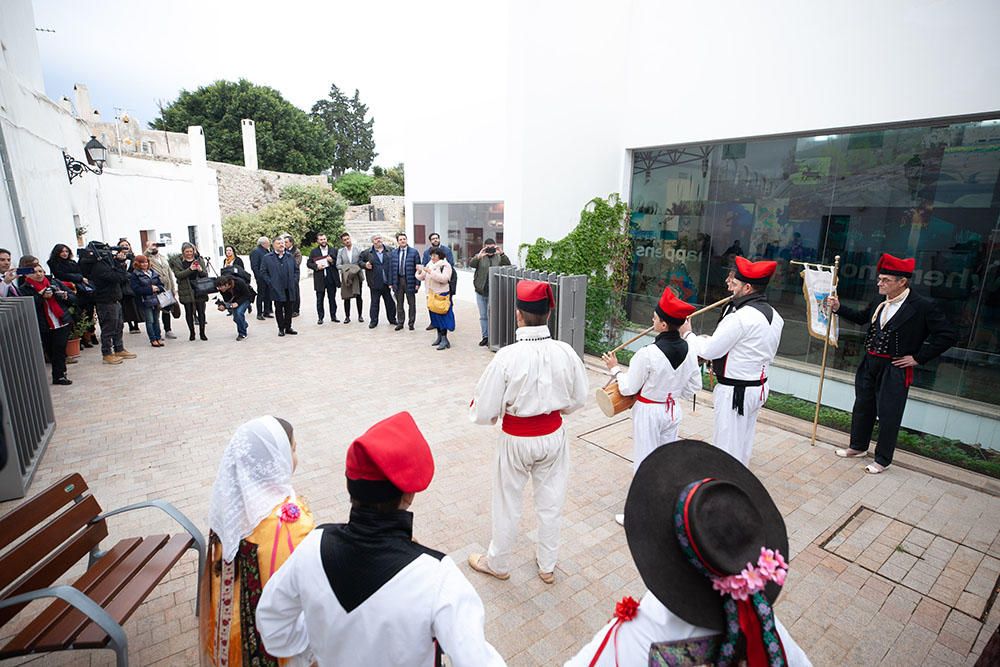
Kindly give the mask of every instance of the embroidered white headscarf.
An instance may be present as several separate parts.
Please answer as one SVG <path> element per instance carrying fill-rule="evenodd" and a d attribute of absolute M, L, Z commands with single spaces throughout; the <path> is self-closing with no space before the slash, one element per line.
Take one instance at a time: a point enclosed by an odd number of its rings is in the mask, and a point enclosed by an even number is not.
<path fill-rule="evenodd" d="M 281 425 L 273 416 L 257 418 L 245 423 L 238 428 L 224 451 L 213 487 L 209 513 L 209 526 L 220 539 L 225 560 L 231 562 L 237 554 L 240 541 L 253 532 L 259 523 L 264 520 L 273 509 L 286 498 L 294 496 L 291 480 L 293 466 L 290 440 Z"/>

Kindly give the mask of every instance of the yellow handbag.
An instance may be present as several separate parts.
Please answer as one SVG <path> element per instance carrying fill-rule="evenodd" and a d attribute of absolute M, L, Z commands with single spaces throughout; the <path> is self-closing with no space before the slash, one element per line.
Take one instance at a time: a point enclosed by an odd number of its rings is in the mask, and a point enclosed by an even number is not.
<path fill-rule="evenodd" d="M 432 312 L 441 315 L 447 314 L 450 308 L 450 296 L 445 294 L 438 294 L 432 291 L 429 291 L 427 297 L 427 307 Z"/>

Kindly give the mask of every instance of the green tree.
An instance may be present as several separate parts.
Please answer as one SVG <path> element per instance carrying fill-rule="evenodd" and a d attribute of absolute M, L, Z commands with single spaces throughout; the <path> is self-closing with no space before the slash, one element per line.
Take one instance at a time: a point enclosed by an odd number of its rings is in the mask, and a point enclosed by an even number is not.
<path fill-rule="evenodd" d="M 293 185 L 285 188 L 280 195 L 281 200 L 294 202 L 297 207 L 306 214 L 309 222 L 309 233 L 307 237 L 314 237 L 319 234 L 326 234 L 333 243 L 337 242 L 344 229 L 344 216 L 348 203 L 346 199 L 340 194 L 327 187 L 315 185 Z"/>
<path fill-rule="evenodd" d="M 350 172 L 338 178 L 334 183 L 333 187 L 335 191 L 349 200 L 352 205 L 358 205 L 370 203 L 370 198 L 371 190 L 375 180 L 374 177 L 364 173 L 356 172 Z"/>
<path fill-rule="evenodd" d="M 241 120 L 247 118 L 255 121 L 259 166 L 264 169 L 293 173 L 316 174 L 332 165 L 336 144 L 324 124 L 284 99 L 278 91 L 242 79 L 237 82 L 221 80 L 193 91 L 182 90 L 176 101 L 160 107 L 160 116 L 149 124 L 153 129 L 186 133 L 188 126 L 199 125 L 204 129 L 208 160 L 243 165 Z"/>
<path fill-rule="evenodd" d="M 402 162 L 394 167 L 387 169 L 377 166 L 373 167 L 374 181 L 369 195 L 388 195 L 403 196 L 405 193 L 405 187 L 404 166 Z"/>
<path fill-rule="evenodd" d="M 294 201 L 285 200 L 270 204 L 256 212 L 235 214 L 227 217 L 223 222 L 222 229 L 225 243 L 233 245 L 239 254 L 248 254 L 256 246 L 258 238 L 262 236 L 273 238 L 278 234 L 289 233 L 299 244 L 311 228 L 308 215 L 298 207 Z"/>
<path fill-rule="evenodd" d="M 364 172 L 370 168 L 376 156 L 373 134 L 373 118 L 366 118 L 369 108 L 361 102 L 359 92 L 356 88 L 353 98 L 347 98 L 336 85 L 332 83 L 328 98 L 316 101 L 311 110 L 313 118 L 323 124 L 335 143 L 332 171 L 338 176 L 352 170 Z"/>

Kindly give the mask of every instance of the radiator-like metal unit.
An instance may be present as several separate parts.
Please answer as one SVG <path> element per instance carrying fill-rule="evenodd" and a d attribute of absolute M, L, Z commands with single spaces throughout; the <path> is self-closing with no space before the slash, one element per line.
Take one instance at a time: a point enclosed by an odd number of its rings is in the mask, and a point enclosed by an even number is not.
<path fill-rule="evenodd" d="M 508 266 L 490 267 L 489 278 L 489 347 L 494 351 L 515 341 L 516 284 L 523 279 L 550 283 L 553 289 L 556 306 L 549 319 L 549 327 L 553 338 L 570 344 L 582 359 L 584 352 L 584 331 L 586 319 L 586 303 L 587 275 L 567 275 L 529 270 Z"/>
<path fill-rule="evenodd" d="M 25 297 L 0 298 L 0 458 L 4 464 L 0 471 L 0 501 L 22 498 L 26 495 L 37 466 L 55 430 L 55 417 L 39 334 L 34 299 Z"/>

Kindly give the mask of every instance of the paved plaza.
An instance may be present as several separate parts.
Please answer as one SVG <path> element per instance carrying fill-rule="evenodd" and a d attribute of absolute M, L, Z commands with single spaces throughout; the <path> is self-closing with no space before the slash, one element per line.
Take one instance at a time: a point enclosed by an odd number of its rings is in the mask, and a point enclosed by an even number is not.
<path fill-rule="evenodd" d="M 489 542 L 491 461 L 498 430 L 471 424 L 466 413 L 477 377 L 493 355 L 480 346 L 476 305 L 459 302 L 452 350 L 432 350 L 425 311 L 417 319 L 417 331 L 395 331 L 385 323 L 371 331 L 365 323 L 316 325 L 311 291 L 306 291 L 296 337 L 278 338 L 274 322 L 251 319 L 250 338 L 237 344 L 231 320 L 211 309 L 207 342 L 188 342 L 182 319 L 173 325 L 181 339 L 154 350 L 143 335 L 126 335 L 126 346 L 140 356 L 119 366 L 101 365 L 98 350 L 87 350 L 69 370 L 74 386 L 52 388 L 58 425 L 31 486 L 32 495 L 70 472 L 81 472 L 105 510 L 155 497 L 171 501 L 205 531 L 210 490 L 222 451 L 238 424 L 265 413 L 286 418 L 294 425 L 300 463 L 293 483 L 312 508 L 318 523 L 346 521 L 349 512 L 343 462 L 348 443 L 374 422 L 400 410 L 410 410 L 431 444 L 437 465 L 434 481 L 414 502 L 416 540 L 452 555 L 480 593 L 487 611 L 486 635 L 511 665 L 558 665 L 577 651 L 611 615 L 616 599 L 645 592 L 613 514 L 621 511 L 631 475 L 631 424 L 627 415 L 608 420 L 593 403 L 567 419 L 572 465 L 556 584 L 548 587 L 537 578 L 532 540 L 535 526 L 529 491 L 510 581 L 501 582 L 470 571 L 465 561 L 470 552 L 483 551 Z M 836 459 L 829 443 L 811 447 L 807 437 L 779 427 L 783 420 L 772 415 L 759 425 L 751 466 L 771 492 L 787 521 L 792 557 L 788 582 L 775 611 L 816 665 L 972 665 L 1000 619 L 995 603 L 1000 565 L 1000 497 L 896 465 L 880 476 L 864 475 L 862 462 Z M 126 625 L 132 665 L 197 665 L 196 564 L 190 554 L 179 563 Z M 148 510 L 109 519 L 111 539 L 176 530 L 164 515 Z M 712 410 L 705 393 L 692 415 L 690 404 L 680 430 L 683 437 L 711 439 Z M 113 665 L 111 651 L 92 651 L 28 658 L 33 664 Z M 600 387 L 607 377 L 591 369 L 591 386 Z M 2 630 L 6 639 L 19 628 L 14 623 Z"/>

